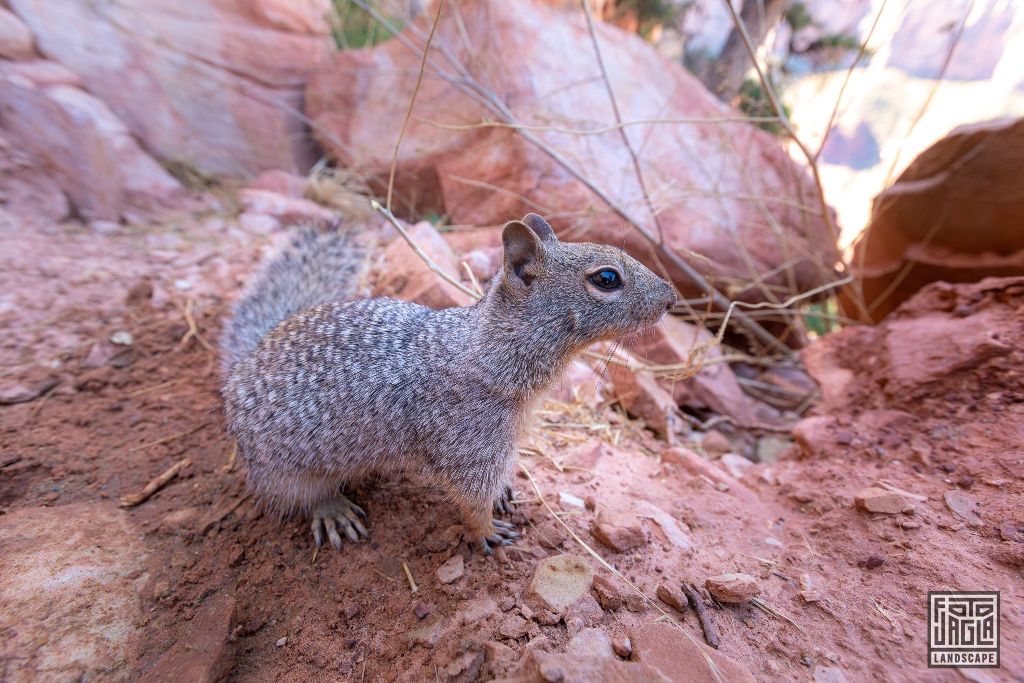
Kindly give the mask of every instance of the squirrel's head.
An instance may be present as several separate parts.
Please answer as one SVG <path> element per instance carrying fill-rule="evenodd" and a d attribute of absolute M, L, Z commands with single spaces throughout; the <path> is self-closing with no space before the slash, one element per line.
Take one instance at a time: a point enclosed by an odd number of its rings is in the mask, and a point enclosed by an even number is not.
<path fill-rule="evenodd" d="M 558 240 L 551 226 L 541 216 L 530 213 L 521 220 L 508 222 L 503 229 L 504 261 L 500 285 L 502 297 L 527 321 L 559 333 L 559 337 L 576 347 L 603 340 L 610 340 L 658 322 L 677 300 L 674 288 L 624 251 L 610 246 L 587 243 L 563 243 Z"/>

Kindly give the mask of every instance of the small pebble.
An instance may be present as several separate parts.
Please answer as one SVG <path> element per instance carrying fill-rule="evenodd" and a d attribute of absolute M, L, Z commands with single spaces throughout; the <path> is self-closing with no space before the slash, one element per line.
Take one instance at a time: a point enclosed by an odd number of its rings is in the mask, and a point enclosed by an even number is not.
<path fill-rule="evenodd" d="M 276 647 L 283 647 L 287 642 L 287 637 L 283 637 L 279 639 L 275 642 Z"/>
<path fill-rule="evenodd" d="M 886 559 L 877 555 L 873 555 L 869 556 L 865 562 L 865 567 L 869 569 L 874 569 L 879 567 L 883 565 Z"/>
<path fill-rule="evenodd" d="M 120 330 L 122 331 L 117 331 L 110 335 L 109 339 L 113 344 L 125 346 L 130 346 L 134 343 L 133 335 L 129 331 Z"/>
<path fill-rule="evenodd" d="M 627 659 L 632 655 L 632 647 L 630 639 L 622 635 L 617 635 L 612 637 L 612 648 L 617 656 Z"/>

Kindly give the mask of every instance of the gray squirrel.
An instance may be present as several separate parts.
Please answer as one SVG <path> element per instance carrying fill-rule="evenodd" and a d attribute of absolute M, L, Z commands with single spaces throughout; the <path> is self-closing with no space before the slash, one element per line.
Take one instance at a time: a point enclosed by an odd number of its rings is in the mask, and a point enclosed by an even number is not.
<path fill-rule="evenodd" d="M 385 298 L 352 300 L 367 260 L 366 250 L 355 244 L 351 230 L 298 229 L 291 242 L 256 273 L 234 307 L 221 336 L 227 427 L 236 439 L 250 487 L 275 511 L 310 515 L 315 543 L 322 546 L 325 537 L 340 550 L 343 535 L 354 542 L 366 537 L 365 512 L 342 494 L 342 487 L 369 475 L 408 472 L 438 486 L 461 511 L 470 543 L 487 554 L 518 537 L 512 525 L 493 516 L 511 509 L 511 477 L 521 433 L 533 401 L 557 381 L 569 360 L 595 342 L 614 339 L 656 323 L 676 301 L 675 288 L 618 248 L 597 244 L 560 242 L 548 222 L 534 213 L 503 226 L 503 263 L 483 297 L 471 306 L 433 310 L 419 304 Z"/>

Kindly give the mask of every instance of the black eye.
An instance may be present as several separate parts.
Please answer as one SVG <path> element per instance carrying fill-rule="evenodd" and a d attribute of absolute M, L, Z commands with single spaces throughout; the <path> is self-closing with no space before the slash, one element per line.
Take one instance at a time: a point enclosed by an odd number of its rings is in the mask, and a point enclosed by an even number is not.
<path fill-rule="evenodd" d="M 622 286 L 622 280 L 620 274 L 612 268 L 605 268 L 589 276 L 589 281 L 597 287 L 601 289 L 609 291 L 617 289 Z"/>

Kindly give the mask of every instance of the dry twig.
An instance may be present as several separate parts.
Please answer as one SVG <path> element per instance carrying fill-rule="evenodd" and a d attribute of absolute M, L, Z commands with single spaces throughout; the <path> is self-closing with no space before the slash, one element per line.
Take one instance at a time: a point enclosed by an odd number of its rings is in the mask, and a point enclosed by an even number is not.
<path fill-rule="evenodd" d="M 704 604 L 703 600 L 698 590 L 693 586 L 684 582 L 681 587 L 695 611 L 708 645 L 715 649 L 719 649 L 719 638 L 717 632 Z"/>
<path fill-rule="evenodd" d="M 444 271 L 426 254 L 412 238 L 394 215 L 389 208 L 381 205 L 378 201 L 371 199 L 370 204 L 373 209 L 381 213 L 396 230 L 413 250 L 424 262 L 428 268 L 447 282 L 474 299 L 480 298 L 479 294 L 468 288 L 455 278 Z"/>
<path fill-rule="evenodd" d="M 414 579 L 410 569 L 407 563 L 403 560 L 402 565 L 403 569 L 408 581 L 412 593 L 416 593 L 418 591 L 418 587 Z"/>
<path fill-rule="evenodd" d="M 191 464 L 190 458 L 185 458 L 173 465 L 161 474 L 149 481 L 146 485 L 140 492 L 123 496 L 120 500 L 119 506 L 125 508 L 137 506 L 145 501 L 175 478 L 181 470 Z"/>

